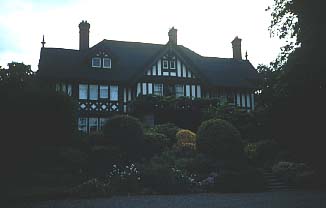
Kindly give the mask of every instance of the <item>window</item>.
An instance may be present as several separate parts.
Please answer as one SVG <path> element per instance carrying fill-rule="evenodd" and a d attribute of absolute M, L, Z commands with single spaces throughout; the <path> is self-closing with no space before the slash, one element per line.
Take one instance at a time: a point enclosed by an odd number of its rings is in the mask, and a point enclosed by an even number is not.
<path fill-rule="evenodd" d="M 154 84 L 154 95 L 163 96 L 163 84 Z"/>
<path fill-rule="evenodd" d="M 170 63 L 170 69 L 176 69 L 176 67 L 175 60 L 171 60 Z"/>
<path fill-rule="evenodd" d="M 109 98 L 108 97 L 108 86 L 100 85 L 100 98 L 105 99 Z"/>
<path fill-rule="evenodd" d="M 98 129 L 98 118 L 89 118 L 89 133 L 96 132 Z"/>
<path fill-rule="evenodd" d="M 168 60 L 163 60 L 163 69 L 168 69 L 169 68 L 168 64 Z"/>
<path fill-rule="evenodd" d="M 98 85 L 89 85 L 90 94 L 89 97 L 90 100 L 97 100 L 98 98 Z"/>
<path fill-rule="evenodd" d="M 110 88 L 110 100 L 113 101 L 118 101 L 118 86 L 116 85 L 111 85 Z"/>
<path fill-rule="evenodd" d="M 87 133 L 87 118 L 83 117 L 79 117 L 81 118 L 78 118 L 78 130 L 83 132 L 86 133 Z"/>
<path fill-rule="evenodd" d="M 70 96 L 72 96 L 72 86 L 73 85 L 69 84 L 67 86 L 67 94 Z"/>
<path fill-rule="evenodd" d="M 109 68 L 110 70 L 111 66 L 111 59 L 109 58 L 103 58 L 103 68 Z"/>
<path fill-rule="evenodd" d="M 92 67 L 95 67 L 100 68 L 101 66 L 101 58 L 97 57 L 93 57 L 95 58 L 92 58 Z"/>
<path fill-rule="evenodd" d="M 102 129 L 105 124 L 107 120 L 107 118 L 99 118 L 99 123 L 100 121 L 99 126 L 99 130 L 103 130 Z"/>
<path fill-rule="evenodd" d="M 178 97 L 184 96 L 184 85 L 178 84 L 176 84 L 175 87 L 175 96 Z"/>
<path fill-rule="evenodd" d="M 88 93 L 88 85 L 86 84 L 79 84 L 79 99 L 87 99 L 88 95 L 87 97 Z"/>

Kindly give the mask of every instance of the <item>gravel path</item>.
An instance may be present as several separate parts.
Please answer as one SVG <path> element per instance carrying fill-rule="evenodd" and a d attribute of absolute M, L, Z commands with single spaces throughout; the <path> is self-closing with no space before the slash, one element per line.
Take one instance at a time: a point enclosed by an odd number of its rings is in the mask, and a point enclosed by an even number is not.
<path fill-rule="evenodd" d="M 14 207 L 27 208 L 239 208 L 317 208 L 326 208 L 326 192 L 294 191 L 283 192 L 269 192 L 259 193 L 237 194 L 200 194 L 188 195 L 166 196 L 140 196 L 103 198 L 74 200 L 53 200 L 35 203 L 34 204 L 24 205 L 21 204 Z"/>

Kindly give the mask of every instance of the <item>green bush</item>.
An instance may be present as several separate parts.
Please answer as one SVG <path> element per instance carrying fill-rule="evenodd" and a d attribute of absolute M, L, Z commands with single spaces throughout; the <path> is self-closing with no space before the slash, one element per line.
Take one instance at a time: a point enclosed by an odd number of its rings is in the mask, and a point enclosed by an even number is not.
<path fill-rule="evenodd" d="M 147 158 L 151 158 L 152 156 L 161 154 L 161 153 L 169 147 L 169 143 L 170 141 L 165 134 L 158 133 L 151 131 L 147 131 L 149 132 L 145 132 L 144 136 L 145 142 L 145 148 L 143 149 L 145 157 Z"/>
<path fill-rule="evenodd" d="M 243 145 L 241 139 L 240 133 L 233 125 L 228 122 L 224 120 L 218 119 L 211 119 L 203 122 L 200 126 L 198 130 L 197 137 L 197 145 L 198 151 L 209 156 L 209 157 L 220 160 L 229 159 L 240 159 L 244 157 L 243 149 Z"/>
<path fill-rule="evenodd" d="M 281 150 L 279 146 L 275 141 L 271 140 L 264 140 L 253 143 L 248 143 L 245 147 L 244 149 L 249 159 L 254 165 L 270 167 L 274 162 L 277 158 L 276 158 L 278 154 L 279 154 Z"/>
<path fill-rule="evenodd" d="M 113 117 L 107 121 L 103 128 L 103 132 L 104 136 L 108 141 L 109 145 L 117 146 L 120 150 L 124 152 L 128 160 L 135 160 L 139 159 L 142 155 L 143 148 L 144 144 L 144 135 L 143 128 L 139 120 L 134 117 L 126 115 L 121 115 Z"/>
<path fill-rule="evenodd" d="M 176 134 L 179 130 L 180 128 L 175 125 L 176 124 L 170 123 L 164 123 L 166 124 L 162 124 L 156 125 L 151 129 L 155 132 L 159 133 L 164 134 L 168 137 L 169 141 L 169 146 L 171 146 L 176 143 Z"/>

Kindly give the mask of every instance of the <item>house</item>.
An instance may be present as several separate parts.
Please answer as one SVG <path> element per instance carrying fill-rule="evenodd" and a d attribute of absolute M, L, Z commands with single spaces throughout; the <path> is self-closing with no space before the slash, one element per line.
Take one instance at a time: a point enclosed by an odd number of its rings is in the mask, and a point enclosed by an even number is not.
<path fill-rule="evenodd" d="M 56 48 L 46 48 L 44 40 L 40 55 L 38 76 L 54 88 L 78 99 L 79 109 L 78 128 L 85 132 L 96 131 L 102 127 L 106 119 L 114 112 L 127 112 L 129 103 L 139 95 L 155 94 L 161 96 L 171 95 L 176 97 L 183 96 L 198 98 L 204 97 L 211 98 L 221 98 L 232 104 L 253 111 L 255 104 L 254 96 L 255 86 L 253 82 L 257 77 L 257 72 L 250 62 L 242 59 L 241 46 L 241 40 L 237 37 L 232 41 L 233 53 L 233 58 L 204 57 L 185 47 L 177 44 L 177 29 L 171 28 L 168 33 L 169 41 L 165 44 L 158 44 L 109 40 L 104 40 L 89 48 L 89 34 L 90 24 L 86 21 L 82 21 L 79 25 L 80 33 L 79 50 Z"/>

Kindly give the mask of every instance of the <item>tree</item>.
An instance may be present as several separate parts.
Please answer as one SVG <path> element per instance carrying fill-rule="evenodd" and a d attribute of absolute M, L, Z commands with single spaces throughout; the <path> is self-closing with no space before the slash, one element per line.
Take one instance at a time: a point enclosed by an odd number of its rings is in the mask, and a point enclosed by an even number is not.
<path fill-rule="evenodd" d="M 0 87 L 4 90 L 21 89 L 29 85 L 34 77 L 35 73 L 31 70 L 31 66 L 30 65 L 26 65 L 22 63 L 13 62 L 8 64 L 8 69 L 2 68 L 0 66 Z"/>
<path fill-rule="evenodd" d="M 319 161 L 321 158 L 326 156 L 322 146 L 325 135 L 323 121 L 326 115 L 325 107 L 326 89 L 326 66 L 324 62 L 324 52 L 326 45 L 326 28 L 324 22 L 326 14 L 323 11 L 323 0 L 317 0 L 308 1 L 298 0 L 275 0 L 272 8 L 272 19 L 270 29 L 273 34 L 277 34 L 282 39 L 288 40 L 288 44 L 283 48 L 278 59 L 271 64 L 272 71 L 283 70 L 276 79 L 273 88 L 273 97 L 270 102 L 269 111 L 272 112 L 271 117 L 272 123 L 276 137 L 284 144 L 288 145 L 299 158 L 308 161 L 320 170 L 324 170 Z"/>

